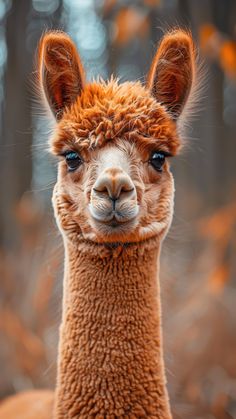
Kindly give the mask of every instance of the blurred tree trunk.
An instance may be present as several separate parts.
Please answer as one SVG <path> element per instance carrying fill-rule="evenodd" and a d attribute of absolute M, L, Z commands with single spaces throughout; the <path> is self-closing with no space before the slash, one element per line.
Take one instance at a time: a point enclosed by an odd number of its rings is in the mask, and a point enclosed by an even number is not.
<path fill-rule="evenodd" d="M 42 33 L 46 28 L 53 29 L 61 29 L 61 19 L 63 7 L 62 0 L 59 1 L 57 9 L 51 14 L 43 15 L 32 8 L 32 0 L 18 0 L 13 2 L 6 21 L 6 40 L 8 53 L 4 84 L 4 89 L 5 95 L 4 102 L 2 130 L 1 135 L 0 176 L 2 180 L 0 187 L 1 204 L 0 209 L 0 247 L 7 247 L 11 248 L 16 243 L 19 236 L 15 214 L 17 204 L 24 193 L 31 190 L 32 170 L 32 144 L 33 128 L 31 107 L 32 103 L 32 73 L 34 61 L 34 56 L 37 46 L 38 41 Z"/>
<path fill-rule="evenodd" d="M 0 157 L 0 175 L 2 180 L 0 190 L 1 195 L 0 232 L 0 244 L 10 246 L 16 241 L 16 229 L 14 213 L 17 203 L 24 192 L 30 189 L 31 175 L 31 150 L 30 152 L 32 134 L 31 129 L 31 118 L 29 94 L 27 92 L 27 85 L 32 66 L 31 54 L 27 49 L 27 22 L 31 7 L 31 0 L 19 0 L 13 2 L 12 7 L 7 18 L 6 25 L 6 40 L 8 52 L 4 91 L 5 93 L 3 123 L 1 139 L 3 152 Z"/>

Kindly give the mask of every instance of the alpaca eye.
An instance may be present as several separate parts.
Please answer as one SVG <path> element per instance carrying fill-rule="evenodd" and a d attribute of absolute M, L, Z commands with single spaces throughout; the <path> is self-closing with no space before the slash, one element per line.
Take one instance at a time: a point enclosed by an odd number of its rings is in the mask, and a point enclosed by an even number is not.
<path fill-rule="evenodd" d="M 65 158 L 69 171 L 74 171 L 82 164 L 82 160 L 78 153 L 73 151 L 70 151 L 64 154 Z"/>
<path fill-rule="evenodd" d="M 151 156 L 150 160 L 150 164 L 154 167 L 154 169 L 160 172 L 162 171 L 162 167 L 165 161 L 165 157 L 166 157 L 164 153 L 162 152 L 154 152 Z"/>

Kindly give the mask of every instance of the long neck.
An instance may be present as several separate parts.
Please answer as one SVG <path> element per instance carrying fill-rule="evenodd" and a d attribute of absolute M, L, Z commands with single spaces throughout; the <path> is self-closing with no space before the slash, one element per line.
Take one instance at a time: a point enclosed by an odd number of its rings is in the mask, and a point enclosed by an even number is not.
<path fill-rule="evenodd" d="M 60 335 L 58 372 L 54 419 L 95 418 L 154 418 L 171 419 L 165 383 L 162 348 L 160 293 L 158 280 L 159 248 L 158 243 L 148 242 L 144 246 L 132 245 L 125 248 L 108 249 L 100 245 L 82 245 L 79 250 L 70 244 L 66 243 L 66 264 L 65 268 L 63 314 Z"/>

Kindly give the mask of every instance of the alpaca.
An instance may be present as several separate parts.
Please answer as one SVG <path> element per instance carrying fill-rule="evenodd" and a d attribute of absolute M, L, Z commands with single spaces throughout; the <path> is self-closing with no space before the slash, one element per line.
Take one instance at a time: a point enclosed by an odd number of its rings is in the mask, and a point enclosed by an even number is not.
<path fill-rule="evenodd" d="M 159 261 L 161 245 L 168 231 L 173 216 L 174 182 L 169 166 L 169 158 L 176 155 L 181 146 L 179 131 L 179 118 L 189 102 L 196 75 L 195 64 L 195 51 L 191 35 L 185 31 L 177 29 L 166 33 L 160 44 L 148 75 L 146 87 L 137 82 L 127 82 L 120 84 L 114 79 L 86 84 L 84 71 L 76 49 L 70 38 L 62 32 L 48 32 L 42 37 L 39 47 L 39 78 L 42 94 L 56 120 L 54 133 L 50 141 L 51 152 L 59 158 L 58 179 L 53 192 L 53 204 L 57 223 L 63 238 L 65 255 L 63 310 L 59 346 L 56 392 L 38 391 L 13 396 L 1 404 L 0 419 L 32 419 L 113 418 L 145 418 L 168 419 L 172 417 L 167 393 L 163 357 L 159 276 Z"/>

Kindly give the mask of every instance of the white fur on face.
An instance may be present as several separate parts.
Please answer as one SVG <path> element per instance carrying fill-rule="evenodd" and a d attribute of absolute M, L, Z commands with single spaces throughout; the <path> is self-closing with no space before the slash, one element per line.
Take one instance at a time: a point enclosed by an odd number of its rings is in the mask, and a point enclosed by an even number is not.
<path fill-rule="evenodd" d="M 129 158 L 125 152 L 121 149 L 117 147 L 110 147 L 104 149 L 100 151 L 99 155 L 98 168 L 98 175 L 103 171 L 107 169 L 115 168 L 119 168 L 125 172 L 126 174 L 130 174 L 130 163 Z"/>
<path fill-rule="evenodd" d="M 135 186 L 129 174 L 130 172 L 130 165 L 128 157 L 123 150 L 117 147 L 112 147 L 100 151 L 97 163 L 97 178 L 92 189 L 89 210 L 92 217 L 96 222 L 101 223 L 109 224 L 114 227 L 117 227 L 133 221 L 137 216 L 139 211 L 139 207 L 137 203 L 137 194 Z"/>

